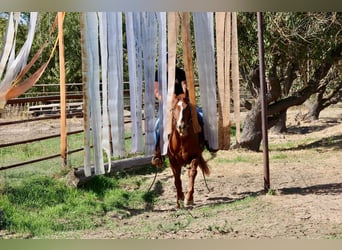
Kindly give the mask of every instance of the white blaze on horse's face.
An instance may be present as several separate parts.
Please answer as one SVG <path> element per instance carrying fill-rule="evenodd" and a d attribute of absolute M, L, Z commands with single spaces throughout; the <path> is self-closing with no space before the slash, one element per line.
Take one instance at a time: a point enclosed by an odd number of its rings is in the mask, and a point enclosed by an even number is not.
<path fill-rule="evenodd" d="M 183 137 L 187 136 L 188 134 L 188 126 L 184 120 L 184 116 L 183 112 L 188 108 L 187 103 L 182 100 L 179 100 L 177 104 L 178 105 L 180 110 L 179 111 L 179 116 L 176 125 L 176 129 L 180 136 Z M 185 103 L 185 107 L 183 106 Z"/>
<path fill-rule="evenodd" d="M 176 125 L 177 129 L 180 129 L 182 127 L 183 111 L 183 102 L 181 101 L 179 101 L 177 105 L 180 107 L 180 113 L 179 118 Z"/>

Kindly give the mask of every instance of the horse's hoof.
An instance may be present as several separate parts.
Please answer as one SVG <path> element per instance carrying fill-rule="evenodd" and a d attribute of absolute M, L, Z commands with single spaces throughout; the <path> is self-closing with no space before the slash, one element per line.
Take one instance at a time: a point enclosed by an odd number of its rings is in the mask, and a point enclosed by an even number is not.
<path fill-rule="evenodd" d="M 184 201 L 182 200 L 178 200 L 177 203 L 177 209 L 179 209 L 184 206 Z"/>
<path fill-rule="evenodd" d="M 184 207 L 188 207 L 194 205 L 194 201 L 192 200 L 184 200 Z"/>

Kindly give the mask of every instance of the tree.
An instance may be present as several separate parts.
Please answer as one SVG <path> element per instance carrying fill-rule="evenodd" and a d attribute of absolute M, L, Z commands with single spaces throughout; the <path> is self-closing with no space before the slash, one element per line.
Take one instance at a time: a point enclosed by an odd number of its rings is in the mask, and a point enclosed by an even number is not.
<path fill-rule="evenodd" d="M 333 66 L 328 76 L 321 83 L 317 93 L 313 95 L 314 96 L 305 102 L 306 106 L 308 107 L 308 111 L 303 117 L 304 119 L 309 120 L 318 120 L 321 111 L 333 104 L 335 104 L 342 101 L 342 80 L 341 64 L 339 67 Z"/>
<path fill-rule="evenodd" d="M 277 132 L 286 132 L 286 115 L 287 109 L 293 106 L 302 104 L 314 94 L 317 94 L 320 105 L 325 101 L 325 106 L 340 100 L 342 82 L 333 76 L 340 75 L 341 68 L 339 64 L 342 58 L 342 38 L 341 34 L 342 18 L 342 13 L 285 13 L 265 13 L 265 26 L 264 36 L 266 72 L 268 87 L 267 99 L 268 111 L 267 116 L 269 128 L 273 127 Z M 248 113 L 243 127 L 240 146 L 251 150 L 258 151 L 261 143 L 261 110 L 259 96 L 259 83 L 257 57 L 257 39 L 256 18 L 254 14 L 243 12 L 240 16 L 239 31 L 239 43 L 241 58 L 240 64 L 242 76 L 246 81 L 250 90 L 255 99 Z M 330 94 L 326 95 L 328 89 Z"/>
<path fill-rule="evenodd" d="M 64 21 L 64 34 L 66 70 L 66 83 L 82 83 L 82 65 L 81 51 L 80 18 L 80 13 L 76 12 L 67 12 Z M 57 12 L 42 12 L 40 14 L 39 23 L 37 28 L 36 35 L 33 45 L 33 51 L 36 51 L 47 39 L 52 25 L 55 19 Z M 46 84 L 53 83 L 59 83 L 59 60 L 58 49 L 54 54 L 47 69 L 40 79 L 38 83 Z M 55 41 L 56 40 L 52 39 L 49 43 L 48 48 L 43 54 L 40 60 L 42 62 L 46 61 L 49 56 Z M 69 86 L 70 90 L 76 90 L 77 86 Z M 57 33 L 57 29 L 56 29 L 53 37 L 56 37 Z M 37 68 L 40 63 L 37 63 Z"/>

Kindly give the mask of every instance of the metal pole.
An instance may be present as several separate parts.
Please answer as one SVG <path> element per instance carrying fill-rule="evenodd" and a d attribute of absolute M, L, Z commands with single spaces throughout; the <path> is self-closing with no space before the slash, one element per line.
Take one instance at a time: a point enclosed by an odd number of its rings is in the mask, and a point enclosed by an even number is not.
<path fill-rule="evenodd" d="M 258 30 L 258 37 L 259 59 L 259 68 L 260 90 L 260 94 L 262 122 L 262 133 L 263 149 L 264 171 L 264 190 L 267 192 L 270 188 L 269 164 L 268 139 L 267 128 L 268 128 L 267 119 L 267 110 L 266 95 L 265 72 L 264 52 L 263 33 L 263 17 L 261 12 L 257 12 Z"/>

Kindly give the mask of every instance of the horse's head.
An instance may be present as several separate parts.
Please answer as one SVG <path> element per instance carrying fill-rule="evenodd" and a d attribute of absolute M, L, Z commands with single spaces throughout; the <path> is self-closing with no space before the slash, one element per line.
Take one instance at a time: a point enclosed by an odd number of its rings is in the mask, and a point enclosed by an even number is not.
<path fill-rule="evenodd" d="M 186 136 L 188 135 L 189 129 L 192 125 L 192 121 L 191 110 L 189 103 L 189 99 L 184 94 L 180 94 L 174 99 L 173 104 L 172 115 L 173 125 L 181 137 Z"/>

